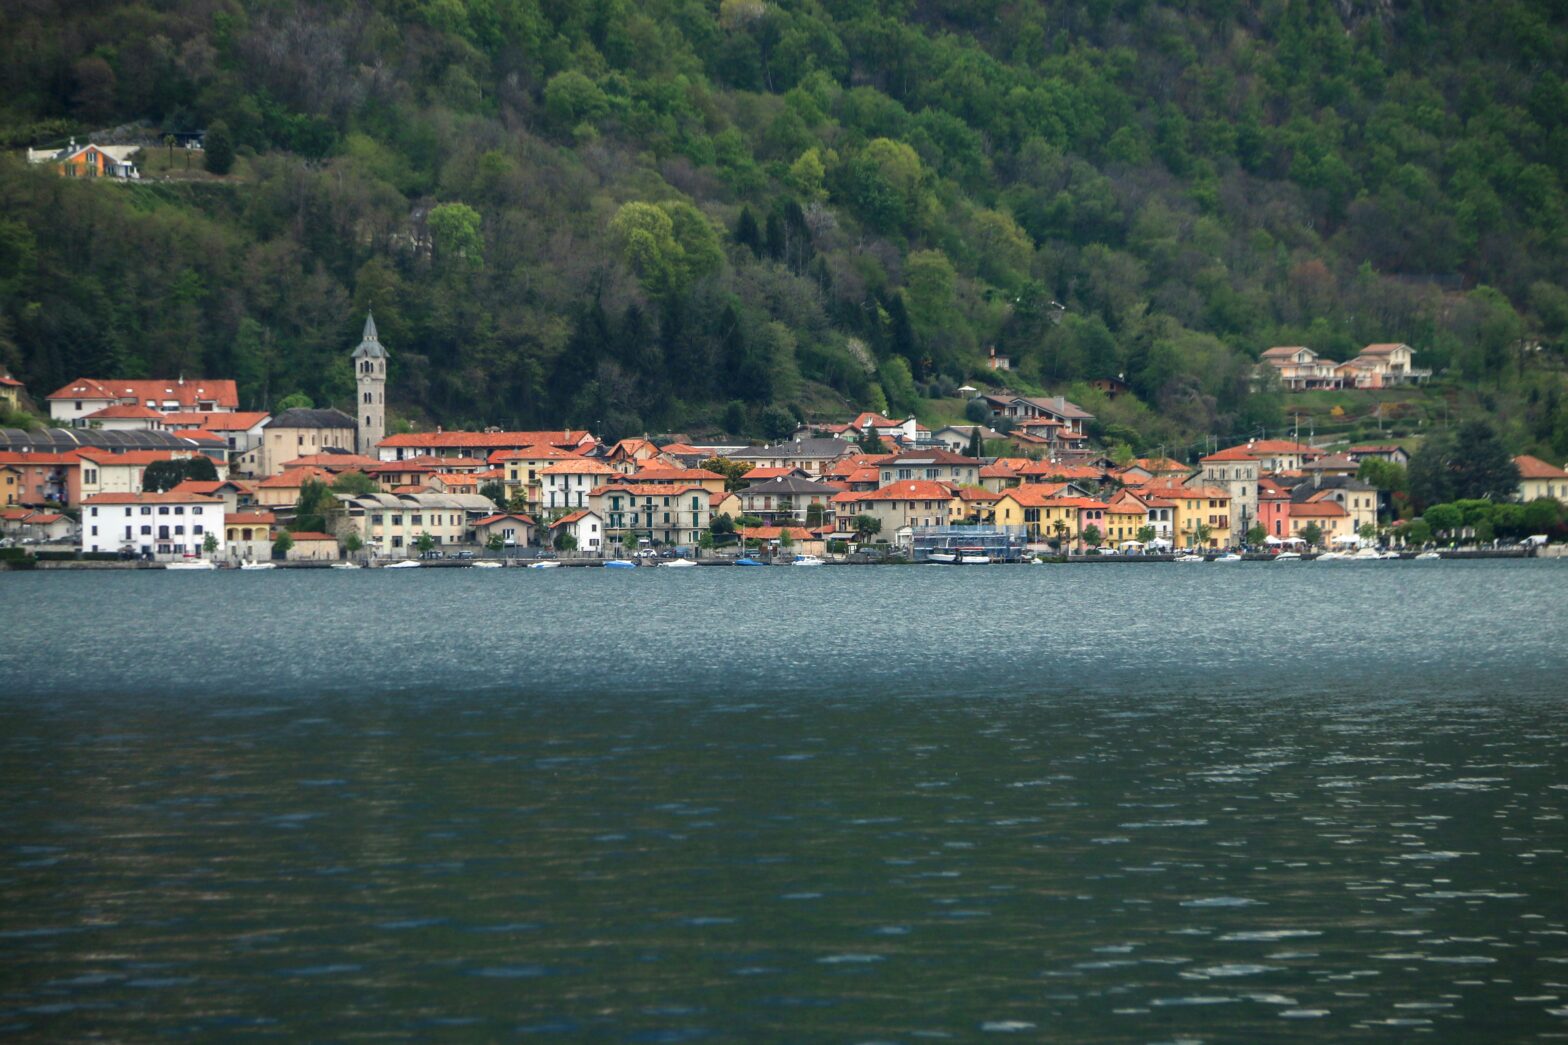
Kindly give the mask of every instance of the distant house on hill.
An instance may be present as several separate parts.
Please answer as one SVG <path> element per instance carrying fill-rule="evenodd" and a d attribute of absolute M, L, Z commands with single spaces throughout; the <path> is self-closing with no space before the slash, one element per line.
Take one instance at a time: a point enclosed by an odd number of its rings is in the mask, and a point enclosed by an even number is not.
<path fill-rule="evenodd" d="M 119 179 L 137 179 L 141 177 L 131 158 L 141 150 L 141 146 L 117 146 L 89 144 L 79 147 L 74 137 L 64 149 L 28 149 L 27 158 L 30 164 L 53 164 L 62 176 L 77 178 L 101 177 Z"/>

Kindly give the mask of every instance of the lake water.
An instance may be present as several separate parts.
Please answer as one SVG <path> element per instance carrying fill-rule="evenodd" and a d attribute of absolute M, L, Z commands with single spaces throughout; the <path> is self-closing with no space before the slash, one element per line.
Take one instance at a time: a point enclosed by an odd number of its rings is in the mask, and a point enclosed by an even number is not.
<path fill-rule="evenodd" d="M 0 573 L 0 1033 L 45 1040 L 250 1037 L 628 1041 L 1132 1041 L 1563 1040 L 1568 1029 L 1568 562 L 1488 562 L 803 569 Z"/>

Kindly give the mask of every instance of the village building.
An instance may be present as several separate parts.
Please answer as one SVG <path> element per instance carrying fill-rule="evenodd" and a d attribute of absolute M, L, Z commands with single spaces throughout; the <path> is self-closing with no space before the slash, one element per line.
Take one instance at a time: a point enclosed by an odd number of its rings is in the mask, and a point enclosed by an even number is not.
<path fill-rule="evenodd" d="M 475 542 L 487 547 L 493 537 L 498 537 L 503 548 L 525 547 L 534 543 L 534 536 L 537 524 L 531 516 L 514 513 L 496 513 L 474 521 Z"/>
<path fill-rule="evenodd" d="M 1545 498 L 1555 499 L 1568 504 L 1568 472 L 1534 456 L 1523 455 L 1513 459 L 1520 472 L 1519 499 L 1524 502 Z"/>
<path fill-rule="evenodd" d="M 470 544 L 474 524 L 479 520 L 496 514 L 496 505 L 479 495 L 422 493 L 377 493 L 355 496 L 339 495 L 346 532 L 356 532 L 364 547 L 378 557 L 403 558 L 415 556 L 421 535 L 428 535 L 436 547 Z"/>
<path fill-rule="evenodd" d="M 798 467 L 815 476 L 822 476 L 836 461 L 859 453 L 858 445 L 838 438 L 805 438 L 762 447 L 750 447 L 728 454 L 729 460 L 750 465 L 775 468 Z"/>
<path fill-rule="evenodd" d="M 258 448 L 255 475 L 264 479 L 280 474 L 288 463 L 302 457 L 336 450 L 346 453 L 355 453 L 358 430 L 354 419 L 336 409 L 292 408 L 273 416 L 262 429 L 262 442 Z"/>
<path fill-rule="evenodd" d="M 604 522 L 606 541 L 629 537 L 679 546 L 695 546 L 713 521 L 712 504 L 709 493 L 700 485 L 611 483 L 597 488 L 590 493 L 590 507 Z"/>
<path fill-rule="evenodd" d="M 190 459 L 198 456 L 194 450 L 135 450 L 116 453 L 93 448 L 76 451 L 75 455 L 80 461 L 80 495 L 83 501 L 93 495 L 103 493 L 133 493 L 142 491 L 144 472 L 149 465 L 159 462 Z M 226 467 L 214 464 L 215 470 L 220 479 L 225 475 Z"/>
<path fill-rule="evenodd" d="M 72 178 L 102 178 L 120 180 L 135 180 L 141 177 L 133 158 L 143 148 L 139 145 L 101 145 L 90 142 L 79 146 L 73 137 L 65 148 L 27 149 L 27 160 L 32 165 L 52 165 L 61 176 Z"/>
<path fill-rule="evenodd" d="M 277 508 L 292 506 L 299 502 L 302 488 L 306 482 L 315 481 L 329 486 L 337 479 L 334 474 L 323 469 L 308 466 L 300 468 L 295 468 L 257 482 L 254 487 L 255 503 L 264 507 Z"/>
<path fill-rule="evenodd" d="M 277 520 L 273 511 L 252 507 L 239 510 L 226 510 L 224 518 L 225 542 L 230 558 L 243 562 L 264 561 L 272 557 L 272 545 L 275 538 L 274 530 Z"/>
<path fill-rule="evenodd" d="M 598 513 L 589 509 L 579 509 L 559 518 L 549 526 L 551 547 L 559 547 L 563 544 L 569 544 L 573 550 L 590 555 L 598 555 L 604 551 L 604 521 Z M 569 537 L 571 541 L 562 541 L 562 537 Z"/>
<path fill-rule="evenodd" d="M 971 446 L 974 433 L 978 431 L 982 447 L 987 442 L 1006 440 L 1007 436 L 991 428 L 981 425 L 949 425 L 935 430 L 932 434 L 932 440 L 934 444 L 955 453 L 966 453 Z"/>
<path fill-rule="evenodd" d="M 578 459 L 579 455 L 554 446 L 542 444 L 519 449 L 496 451 L 489 455 L 489 462 L 504 469 L 505 475 L 503 482 L 507 498 L 511 500 L 521 497 L 531 508 L 536 509 L 542 504 L 543 486 L 542 472 L 550 466 L 559 463 Z"/>
<path fill-rule="evenodd" d="M 290 534 L 291 544 L 285 554 L 286 561 L 321 561 L 332 562 L 341 559 L 339 539 L 333 534 L 309 531 L 297 531 Z"/>
<path fill-rule="evenodd" d="M 0 452 L 0 505 L 76 505 L 81 501 L 81 460 L 74 451 L 65 453 L 21 451 L 17 452 Z"/>
<path fill-rule="evenodd" d="M 642 438 L 627 438 L 619 441 L 604 454 L 604 458 L 615 470 L 624 474 L 629 474 L 658 459 L 661 451 L 652 441 Z"/>
<path fill-rule="evenodd" d="M 250 475 L 255 473 L 257 449 L 261 446 L 263 430 L 271 415 L 262 411 L 181 412 L 163 414 L 162 425 L 170 431 L 182 434 L 205 433 L 221 438 L 228 448 L 231 465 L 237 474 Z"/>
<path fill-rule="evenodd" d="M 893 456 L 879 465 L 880 480 L 883 485 L 899 481 L 916 479 L 946 482 L 958 485 L 979 485 L 980 461 L 942 448 L 934 448 L 906 451 Z"/>
<path fill-rule="evenodd" d="M 980 398 L 990 411 L 993 418 L 1006 419 L 1016 424 L 1033 420 L 1054 422 L 1066 434 L 1077 437 L 1084 437 L 1084 423 L 1093 420 L 1094 415 L 1062 397 L 1028 397 L 1009 395 L 985 395 Z"/>
<path fill-rule="evenodd" d="M 1368 444 L 1351 446 L 1347 452 L 1351 458 L 1358 463 L 1366 458 L 1375 458 L 1404 466 L 1408 465 L 1410 457 L 1409 453 L 1397 444 Z"/>
<path fill-rule="evenodd" d="M 914 529 L 945 525 L 952 515 L 951 504 L 955 496 L 952 488 L 945 483 L 927 480 L 897 481 L 871 492 L 855 494 L 853 514 L 865 514 L 880 522 L 879 537 L 893 543 L 908 544 Z"/>
<path fill-rule="evenodd" d="M 541 510 L 548 511 L 586 508 L 590 492 L 620 473 L 608 463 L 599 459 L 573 456 L 548 465 L 538 471 L 541 487 Z"/>
<path fill-rule="evenodd" d="M 7 372 L 0 370 L 0 404 L 12 411 L 19 411 L 21 407 L 21 397 L 25 389 L 24 383 L 16 379 Z"/>
<path fill-rule="evenodd" d="M 98 493 L 85 498 L 82 505 L 81 550 L 85 553 L 128 553 L 161 560 L 179 559 L 201 555 L 208 537 L 216 538 L 217 548 L 214 557 L 222 557 L 224 545 L 224 507 L 221 498 L 169 491 L 160 493 Z"/>
<path fill-rule="evenodd" d="M 738 537 L 749 546 L 754 542 L 757 546 L 770 548 L 777 554 L 813 555 L 820 556 L 827 553 L 827 540 L 821 531 L 793 526 L 764 525 L 738 528 L 736 532 Z M 784 537 L 786 532 L 790 536 L 787 543 Z"/>
<path fill-rule="evenodd" d="M 840 491 L 840 487 L 822 482 L 790 476 L 781 476 L 750 484 L 738 492 L 739 515 L 763 520 L 767 525 L 824 525 L 832 521 L 831 498 Z"/>
<path fill-rule="evenodd" d="M 1342 505 L 1330 500 L 1292 502 L 1289 506 L 1289 536 L 1305 540 L 1302 532 L 1315 523 L 1320 532 L 1319 545 L 1326 547 L 1347 543 L 1357 534 L 1349 514 Z"/>
<path fill-rule="evenodd" d="M 113 431 L 160 431 L 168 429 L 167 416 L 162 412 L 137 404 L 115 403 L 77 418 L 71 423 L 81 427 L 90 427 Z"/>
<path fill-rule="evenodd" d="M 51 418 L 58 421 L 72 422 L 114 405 L 140 406 L 165 414 L 185 412 L 231 412 L 238 409 L 238 395 L 235 381 L 227 379 L 97 379 L 83 377 L 69 383 L 47 396 Z"/>
<path fill-rule="evenodd" d="M 1200 459 L 1201 472 L 1190 481 L 1222 488 L 1229 494 L 1231 512 L 1228 527 L 1233 533 L 1244 534 L 1256 522 L 1258 513 L 1258 482 L 1262 472 L 1262 463 L 1251 449 L 1245 446 L 1228 448 Z"/>
<path fill-rule="evenodd" d="M 250 485 L 230 479 L 218 480 L 191 480 L 187 479 L 175 485 L 170 492 L 195 494 L 222 498 L 224 502 L 226 514 L 232 514 L 255 503 L 255 491 Z"/>
<path fill-rule="evenodd" d="M 375 456 L 386 462 L 429 456 L 438 457 L 474 457 L 486 459 L 498 451 L 519 450 L 547 446 L 577 454 L 587 453 L 597 445 L 591 433 L 583 430 L 561 429 L 549 431 L 445 431 L 439 428 L 432 433 L 401 433 L 387 436 L 378 443 Z"/>
<path fill-rule="evenodd" d="M 61 543 L 73 540 L 79 530 L 76 522 L 60 512 L 22 507 L 0 507 L 0 532 L 7 536 L 40 543 Z"/>

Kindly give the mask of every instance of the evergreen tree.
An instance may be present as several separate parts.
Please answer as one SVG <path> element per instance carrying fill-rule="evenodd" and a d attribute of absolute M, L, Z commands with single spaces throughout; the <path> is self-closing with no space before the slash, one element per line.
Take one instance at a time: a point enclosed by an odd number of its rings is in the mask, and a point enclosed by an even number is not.
<path fill-rule="evenodd" d="M 1456 499 L 1489 499 L 1495 501 L 1509 500 L 1518 494 L 1520 479 L 1519 470 L 1492 426 L 1484 420 L 1473 420 L 1462 425 L 1457 435 L 1457 452 L 1452 464 L 1453 492 Z"/>
<path fill-rule="evenodd" d="M 209 125 L 205 134 L 203 145 L 205 167 L 208 172 L 217 175 L 226 175 L 231 171 L 235 160 L 235 144 L 227 124 L 220 120 L 216 120 Z"/>
<path fill-rule="evenodd" d="M 753 213 L 749 205 L 743 207 L 734 233 L 735 242 L 750 249 L 754 256 L 760 257 L 763 250 L 762 237 Z"/>
<path fill-rule="evenodd" d="M 977 459 L 983 456 L 983 447 L 980 433 L 980 429 L 977 425 L 971 431 L 968 447 L 966 453 L 969 457 Z"/>

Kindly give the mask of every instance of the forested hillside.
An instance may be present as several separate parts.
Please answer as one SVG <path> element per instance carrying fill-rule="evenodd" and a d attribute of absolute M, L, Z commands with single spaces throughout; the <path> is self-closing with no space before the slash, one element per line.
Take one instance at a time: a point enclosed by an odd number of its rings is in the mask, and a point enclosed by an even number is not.
<path fill-rule="evenodd" d="M 0 6 L 0 362 L 40 394 L 79 374 L 236 376 L 246 406 L 268 407 L 290 392 L 346 405 L 353 395 L 347 356 L 369 306 L 392 352 L 392 415 L 422 423 L 591 426 L 608 434 L 725 425 L 759 432 L 848 403 L 942 415 L 953 387 L 981 375 L 991 346 L 1014 360 L 1013 388 L 1088 395 L 1078 381 L 1124 374 L 1136 396 L 1089 404 L 1136 447 L 1282 425 L 1281 395 L 1247 390 L 1253 360 L 1270 344 L 1305 344 L 1340 360 L 1372 341 L 1408 341 L 1448 385 L 1483 395 L 1517 448 L 1568 453 L 1561 362 L 1567 328 L 1568 8 L 1551 0 L 1324 0 L 1030 3 L 989 0 L 399 0 L 141 2 L 30 0 Z M 163 133 L 203 127 L 238 150 L 226 176 L 188 170 L 180 150 L 147 149 L 140 185 L 73 182 L 22 162 L 20 149 L 77 138 L 162 141 Z"/>

